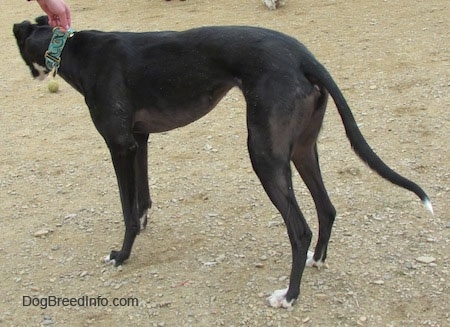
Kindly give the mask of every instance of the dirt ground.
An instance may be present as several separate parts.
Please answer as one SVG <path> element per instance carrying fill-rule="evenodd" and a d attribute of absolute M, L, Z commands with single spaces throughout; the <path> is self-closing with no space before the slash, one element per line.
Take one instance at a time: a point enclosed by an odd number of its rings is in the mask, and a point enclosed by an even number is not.
<path fill-rule="evenodd" d="M 414 194 L 389 184 L 365 167 L 351 150 L 333 103 L 329 105 L 319 146 L 324 179 L 338 215 L 333 232 L 327 269 L 306 269 L 303 279 L 302 295 L 291 311 L 267 307 L 265 296 L 287 285 L 290 265 L 290 247 L 282 220 L 267 198 L 251 168 L 246 149 L 245 104 L 239 90 L 232 90 L 210 115 L 185 128 L 150 137 L 150 183 L 154 204 L 148 229 L 138 237 L 130 260 L 120 269 L 105 265 L 99 260 L 113 248 L 119 248 L 124 232 L 115 177 L 107 149 L 93 126 L 82 97 L 60 79 L 60 92 L 50 95 L 45 82 L 34 81 L 20 57 L 11 30 L 13 24 L 42 14 L 36 2 L 3 0 L 0 23 L 3 63 L 0 67 L 0 204 L 0 252 L 4 262 L 0 267 L 0 326 L 449 326 L 450 322 L 450 268 L 449 233 L 450 190 L 449 31 L 450 3 L 446 0 L 409 1 L 405 0 L 368 1 L 364 0 L 289 0 L 286 6 L 276 11 L 268 11 L 259 0 L 193 0 L 168 2 L 161 0 L 70 0 L 74 29 L 143 31 L 180 30 L 205 25 L 256 25 L 279 30 L 300 39 L 331 72 L 344 93 L 367 140 L 391 167 L 420 184 L 431 197 L 436 215 L 428 214 Z M 316 213 L 308 193 L 297 174 L 294 179 L 298 200 L 313 230 L 317 230 Z M 69 306 L 62 298 L 77 301 Z"/>

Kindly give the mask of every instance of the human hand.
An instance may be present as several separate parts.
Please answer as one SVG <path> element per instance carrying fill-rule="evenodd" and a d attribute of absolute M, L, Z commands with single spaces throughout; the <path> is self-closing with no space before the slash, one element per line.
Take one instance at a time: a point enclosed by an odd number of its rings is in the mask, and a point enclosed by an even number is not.
<path fill-rule="evenodd" d="M 60 27 L 63 32 L 65 32 L 69 29 L 71 24 L 70 9 L 64 0 L 37 0 L 40 6 L 44 12 L 48 15 L 49 21 L 49 25 L 53 27 Z"/>

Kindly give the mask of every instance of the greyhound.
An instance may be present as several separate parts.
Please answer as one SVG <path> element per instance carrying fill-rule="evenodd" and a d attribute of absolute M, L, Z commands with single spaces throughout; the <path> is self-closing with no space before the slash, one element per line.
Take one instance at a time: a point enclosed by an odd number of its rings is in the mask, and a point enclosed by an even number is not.
<path fill-rule="evenodd" d="M 139 33 L 86 30 L 72 33 L 66 38 L 56 65 L 58 74 L 84 96 L 93 122 L 109 148 L 118 183 L 125 225 L 125 232 L 122 248 L 109 254 L 105 260 L 117 266 L 129 258 L 135 238 L 147 222 L 147 213 L 152 203 L 149 192 L 147 159 L 149 134 L 167 131 L 187 125 L 210 112 L 231 88 L 239 87 L 245 97 L 247 108 L 248 149 L 252 166 L 268 196 L 281 215 L 285 223 L 292 250 L 292 265 L 288 288 L 274 292 L 268 299 L 270 306 L 289 308 L 299 296 L 301 280 L 305 266 L 321 267 L 326 261 L 328 244 L 336 211 L 329 198 L 322 179 L 318 159 L 317 140 L 325 112 L 329 94 L 334 100 L 350 143 L 357 155 L 372 169 L 385 179 L 416 194 L 432 213 L 430 198 L 418 185 L 395 172 L 378 157 L 366 142 L 343 95 L 331 76 L 306 47 L 290 36 L 269 29 L 241 26 L 221 27 L 202 27 L 179 32 L 168 31 Z M 34 23 L 27 21 L 14 25 L 13 30 L 22 57 L 35 78 L 45 77 L 51 69 L 44 55 L 55 34 L 45 18 L 41 17 Z M 308 256 L 312 233 L 296 201 L 291 176 L 292 161 L 309 190 L 315 203 L 319 222 L 319 234 L 313 255 Z"/>

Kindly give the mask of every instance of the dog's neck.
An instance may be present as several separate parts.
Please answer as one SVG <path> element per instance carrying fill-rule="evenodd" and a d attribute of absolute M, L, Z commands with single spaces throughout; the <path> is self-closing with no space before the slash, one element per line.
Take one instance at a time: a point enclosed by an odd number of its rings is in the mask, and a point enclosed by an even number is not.
<path fill-rule="evenodd" d="M 74 30 L 70 29 L 63 33 L 59 28 L 54 28 L 53 33 L 48 49 L 45 53 L 45 62 L 47 69 L 53 73 L 55 76 L 60 65 L 61 59 L 61 55 L 65 45 L 68 38 L 72 37 L 74 34 Z"/>

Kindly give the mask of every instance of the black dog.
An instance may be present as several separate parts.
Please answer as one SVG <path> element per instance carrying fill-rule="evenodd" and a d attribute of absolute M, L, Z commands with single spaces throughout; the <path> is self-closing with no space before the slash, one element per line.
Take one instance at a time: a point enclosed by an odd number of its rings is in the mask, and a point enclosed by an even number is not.
<path fill-rule="evenodd" d="M 233 86 L 240 88 L 247 102 L 248 147 L 253 167 L 270 199 L 282 215 L 286 225 L 292 249 L 292 267 L 288 289 L 275 292 L 269 299 L 270 305 L 277 307 L 290 307 L 299 295 L 301 278 L 305 265 L 318 266 L 323 264 L 327 255 L 327 247 L 336 213 L 322 181 L 316 143 L 325 111 L 329 92 L 336 104 L 352 147 L 362 160 L 385 179 L 415 193 L 431 211 L 430 199 L 419 186 L 391 170 L 372 150 L 363 137 L 341 92 L 327 71 L 301 43 L 286 35 L 267 29 L 248 27 L 204 27 L 181 32 L 160 32 L 138 33 L 87 31 L 78 32 L 68 39 L 61 57 L 58 74 L 84 96 L 94 123 L 109 148 L 118 181 L 125 225 L 125 234 L 121 250 L 111 252 L 107 259 L 119 266 L 129 257 L 136 236 L 147 221 L 147 211 L 151 205 L 148 183 L 147 162 L 147 143 L 149 134 L 171 130 L 188 124 L 207 114 Z M 52 37 L 52 30 L 41 17 L 36 25 L 28 21 L 13 25 L 13 30 L 22 56 L 35 78 L 50 72 L 45 66 L 44 54 Z M 319 236 L 313 257 L 307 257 L 312 234 L 295 199 L 291 178 L 291 160 L 309 189 L 316 205 L 319 222 Z"/>

